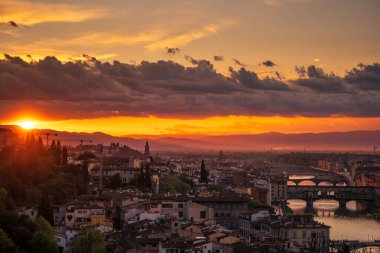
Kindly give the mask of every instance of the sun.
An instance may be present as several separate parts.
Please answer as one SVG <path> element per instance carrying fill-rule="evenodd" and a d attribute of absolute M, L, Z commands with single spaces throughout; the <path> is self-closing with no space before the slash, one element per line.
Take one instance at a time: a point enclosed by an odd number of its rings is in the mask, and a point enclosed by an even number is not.
<path fill-rule="evenodd" d="M 34 129 L 37 123 L 33 121 L 21 121 L 23 122 L 19 122 L 15 124 L 25 129 L 31 130 L 29 129 Z"/>

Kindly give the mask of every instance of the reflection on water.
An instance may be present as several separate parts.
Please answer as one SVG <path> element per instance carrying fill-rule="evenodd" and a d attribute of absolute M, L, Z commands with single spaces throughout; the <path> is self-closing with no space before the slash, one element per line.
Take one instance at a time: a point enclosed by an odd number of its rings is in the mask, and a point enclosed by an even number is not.
<path fill-rule="evenodd" d="M 314 202 L 313 211 L 316 220 L 325 224 L 331 226 L 330 233 L 330 238 L 334 240 L 340 240 L 345 239 L 365 241 L 376 239 L 376 240 L 380 240 L 380 222 L 372 218 L 366 216 L 364 210 L 368 207 L 355 201 L 351 201 L 347 203 L 347 209 L 340 209 L 337 201 L 333 200 L 319 200 Z M 295 214 L 303 214 L 307 213 L 306 206 L 306 202 L 302 200 L 289 200 L 289 206 Z"/>

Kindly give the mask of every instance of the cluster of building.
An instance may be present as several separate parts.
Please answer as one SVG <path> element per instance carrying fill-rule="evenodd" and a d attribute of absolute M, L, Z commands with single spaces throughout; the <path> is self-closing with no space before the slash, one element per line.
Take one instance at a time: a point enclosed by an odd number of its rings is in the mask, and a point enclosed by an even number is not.
<path fill-rule="evenodd" d="M 313 216 L 274 214 L 269 207 L 273 203 L 287 203 L 287 177 L 283 175 L 273 175 L 262 173 L 255 175 L 246 171 L 246 164 L 236 161 L 225 160 L 222 151 L 215 161 L 207 161 L 210 182 L 207 184 L 199 180 L 200 175 L 199 166 L 192 160 L 187 161 L 162 156 L 150 157 L 148 142 L 143 156 L 125 157 L 114 151 L 110 152 L 99 158 L 87 161 L 90 180 L 88 195 L 72 196 L 72 200 L 64 205 L 54 205 L 54 226 L 57 232 L 56 239 L 62 252 L 68 252 L 76 235 L 83 227 L 91 224 L 104 234 L 107 252 L 147 252 L 171 253 L 175 252 L 196 253 L 265 252 L 300 252 L 306 249 L 316 252 L 324 252 L 328 246 L 329 236 L 329 227 L 313 220 Z M 194 183 L 191 193 L 181 194 L 159 193 L 160 181 L 173 175 L 184 176 Z M 28 215 L 32 220 L 37 218 L 37 207 L 21 206 L 18 213 Z M 103 184 L 115 176 L 120 178 L 120 188 L 111 190 Z M 141 175 L 149 176 L 151 185 L 142 188 L 138 185 Z M 268 208 L 250 208 L 252 200 Z M 79 163 L 73 157 L 72 163 Z"/>

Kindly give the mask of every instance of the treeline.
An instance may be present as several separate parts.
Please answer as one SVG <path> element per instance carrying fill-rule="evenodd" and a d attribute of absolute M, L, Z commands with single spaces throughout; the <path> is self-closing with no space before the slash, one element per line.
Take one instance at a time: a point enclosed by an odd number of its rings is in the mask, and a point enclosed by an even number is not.
<path fill-rule="evenodd" d="M 185 176 L 180 176 L 170 175 L 170 176 L 163 178 L 161 182 L 160 183 L 159 192 L 162 193 L 177 193 L 186 194 L 190 193 L 193 189 L 194 185 L 192 181 L 188 178 Z"/>
<path fill-rule="evenodd" d="M 56 253 L 60 252 L 55 236 L 56 232 L 49 221 L 44 217 L 52 218 L 52 211 L 49 206 L 50 205 L 46 195 L 41 200 L 37 217 L 34 222 L 24 215 L 18 215 L 17 211 L 13 205 L 12 200 L 4 189 L 0 189 L 0 253 Z M 69 251 L 70 253 L 83 252 L 92 252 L 105 253 L 105 244 L 103 236 L 100 231 L 93 226 L 89 225 L 81 230 L 75 237 L 72 247 Z M 50 215 L 46 213 L 50 211 Z"/>
<path fill-rule="evenodd" d="M 48 148 L 44 146 L 41 137 L 35 138 L 34 134 L 30 133 L 27 137 L 25 145 L 8 147 L 4 148 L 0 153 L 0 187 L 5 189 L 12 200 L 17 203 L 34 204 L 38 204 L 43 193 L 46 192 L 52 199 L 52 203 L 57 204 L 61 204 L 66 202 L 70 196 L 86 192 L 89 179 L 86 162 L 80 166 L 76 166 L 68 164 L 68 152 L 66 146 L 61 146 L 60 142 L 53 140 Z"/>

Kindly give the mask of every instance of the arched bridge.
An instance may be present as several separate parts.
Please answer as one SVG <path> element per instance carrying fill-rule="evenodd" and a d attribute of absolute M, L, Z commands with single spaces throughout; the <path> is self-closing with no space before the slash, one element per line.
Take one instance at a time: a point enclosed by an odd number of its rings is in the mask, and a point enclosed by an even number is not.
<path fill-rule="evenodd" d="M 365 242 L 346 240 L 341 241 L 337 240 L 331 240 L 330 242 L 330 246 L 331 252 L 344 252 L 342 253 L 348 252 L 346 253 L 355 252 L 363 252 L 362 249 L 364 248 L 375 247 L 380 248 L 380 241 L 371 241 Z M 368 251 L 363 251 L 366 252 Z"/>
<path fill-rule="evenodd" d="M 294 177 L 292 178 L 288 177 L 288 182 L 291 182 L 298 186 L 303 182 L 311 182 L 316 186 L 322 185 L 320 184 L 322 183 L 326 183 L 334 185 L 332 186 L 336 186 L 339 184 L 345 184 L 346 186 L 349 185 L 349 181 L 344 177 L 339 175 L 332 175 L 328 176 L 323 176 L 303 177 Z"/>
<path fill-rule="evenodd" d="M 333 199 L 339 201 L 340 207 L 344 207 L 348 201 L 355 200 L 360 200 L 373 201 L 375 192 L 373 187 L 369 187 L 365 186 L 361 187 L 355 186 L 294 186 L 288 185 L 288 199 L 301 199 L 306 201 L 308 206 L 312 206 L 314 201 L 322 199 Z"/>

